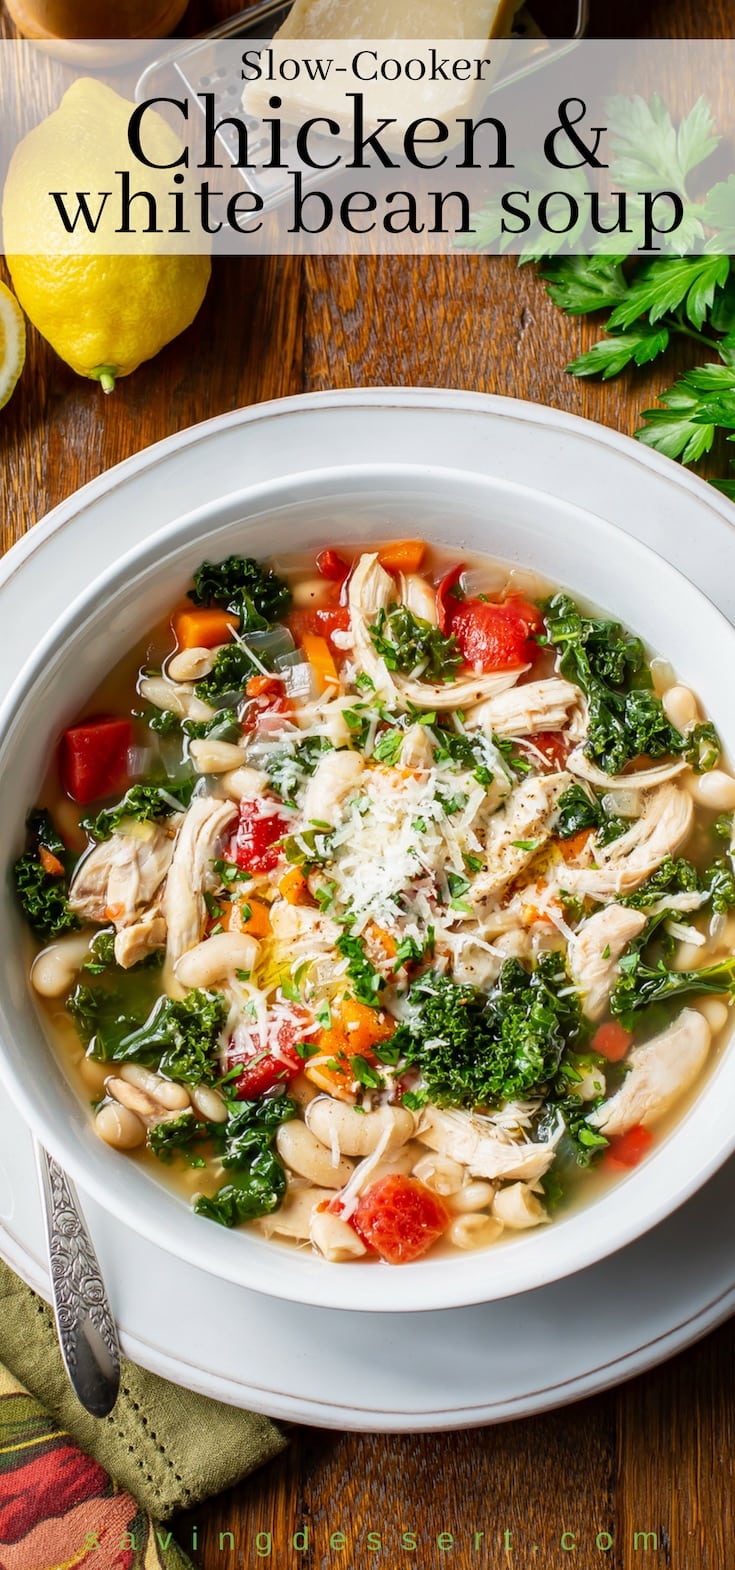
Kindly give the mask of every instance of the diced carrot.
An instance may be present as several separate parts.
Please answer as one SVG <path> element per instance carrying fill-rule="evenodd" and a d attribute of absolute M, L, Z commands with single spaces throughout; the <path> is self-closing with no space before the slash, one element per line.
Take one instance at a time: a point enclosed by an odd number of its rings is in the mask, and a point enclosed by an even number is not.
<path fill-rule="evenodd" d="M 250 915 L 244 918 L 242 922 L 242 931 L 260 939 L 267 937 L 271 931 L 271 927 L 269 907 L 266 901 L 253 898 L 245 901 L 250 910 Z"/>
<path fill-rule="evenodd" d="M 378 551 L 378 557 L 381 567 L 390 572 L 401 572 L 410 573 L 419 571 L 423 563 L 426 551 L 426 543 L 420 540 L 399 540 L 380 547 Z"/>
<path fill-rule="evenodd" d="M 627 1030 L 617 1021 L 611 1021 L 600 1026 L 593 1036 L 591 1046 L 594 1051 L 611 1062 L 621 1061 L 626 1055 L 633 1040 L 633 1034 Z"/>
<path fill-rule="evenodd" d="M 51 876 L 59 877 L 64 875 L 64 867 L 60 860 L 42 845 L 39 849 L 39 860 L 44 872 Z"/>
<path fill-rule="evenodd" d="M 310 1080 L 339 1099 L 352 1100 L 353 1071 L 349 1059 L 358 1055 L 374 1066 L 376 1059 L 373 1049 L 392 1036 L 396 1027 L 394 1019 L 382 1010 L 375 1009 L 352 998 L 345 998 L 333 1011 L 332 1024 L 321 1031 L 316 1041 L 318 1059 L 329 1058 L 330 1062 L 307 1063 L 305 1073 Z"/>
<path fill-rule="evenodd" d="M 308 902 L 311 897 L 301 868 L 294 866 L 288 870 L 280 880 L 278 886 L 279 895 L 292 905 L 300 905 Z"/>
<path fill-rule="evenodd" d="M 397 953 L 397 942 L 391 933 L 374 922 L 371 922 L 365 931 L 365 936 L 369 954 L 377 965 L 384 967 L 386 963 L 391 964 Z"/>
<path fill-rule="evenodd" d="M 653 1135 L 643 1125 L 638 1125 L 623 1134 L 612 1138 L 603 1158 L 602 1165 L 609 1170 L 622 1169 L 629 1169 L 637 1166 L 649 1150 L 653 1142 Z"/>
<path fill-rule="evenodd" d="M 316 634 L 305 632 L 302 639 L 302 647 L 314 674 L 318 691 L 322 693 L 338 686 L 339 678 L 335 662 L 328 643 L 326 639 Z"/>
<path fill-rule="evenodd" d="M 567 838 L 559 840 L 559 847 L 565 861 L 575 860 L 583 851 L 592 833 L 592 829 L 583 829 Z"/>
<path fill-rule="evenodd" d="M 383 1010 L 374 1008 L 353 998 L 348 998 L 343 1000 L 340 1010 L 340 1025 L 345 1037 L 350 1055 L 359 1054 L 367 1056 L 371 1048 L 388 1039 L 394 1034 L 396 1026 L 395 1020 Z"/>
<path fill-rule="evenodd" d="M 187 607 L 174 612 L 171 622 L 178 649 L 203 648 L 213 648 L 230 641 L 231 631 L 239 625 L 238 617 L 219 608 Z"/>

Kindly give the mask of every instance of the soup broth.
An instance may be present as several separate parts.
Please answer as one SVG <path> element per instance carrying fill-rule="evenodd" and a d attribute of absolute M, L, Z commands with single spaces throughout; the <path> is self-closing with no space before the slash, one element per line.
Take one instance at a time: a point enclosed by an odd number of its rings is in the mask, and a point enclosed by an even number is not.
<path fill-rule="evenodd" d="M 15 875 L 20 900 L 36 940 L 30 976 L 55 1042 L 103 1140 L 157 1172 L 210 1220 L 314 1248 L 329 1261 L 408 1263 L 430 1251 L 484 1248 L 551 1220 L 637 1166 L 687 1105 L 726 1030 L 735 974 L 735 885 L 731 852 L 735 781 L 722 765 L 716 733 L 691 692 L 628 631 L 551 584 L 501 563 L 407 540 L 325 549 L 264 564 L 239 556 L 201 566 L 188 598 L 112 669 L 58 743 Z"/>

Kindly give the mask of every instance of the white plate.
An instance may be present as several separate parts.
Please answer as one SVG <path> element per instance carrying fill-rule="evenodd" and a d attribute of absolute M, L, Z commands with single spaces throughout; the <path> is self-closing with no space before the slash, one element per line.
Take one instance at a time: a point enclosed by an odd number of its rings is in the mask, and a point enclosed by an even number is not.
<path fill-rule="evenodd" d="M 601 1389 L 668 1356 L 723 1320 L 735 1306 L 735 1165 L 731 1163 L 696 1198 L 646 1239 L 570 1281 L 507 1302 L 438 1314 L 374 1316 L 298 1307 L 218 1282 L 151 1247 L 88 1200 L 85 1204 L 129 1354 L 149 1368 L 203 1392 L 280 1416 L 344 1429 L 423 1430 L 491 1422 L 535 1412 Z M 672 560 L 735 621 L 735 540 L 732 508 L 711 488 L 625 438 L 549 409 L 466 393 L 374 390 L 295 399 L 235 413 L 181 434 L 118 467 L 62 505 L 11 553 L 0 570 L 1 682 L 6 687 L 58 611 L 118 555 L 163 524 L 209 500 L 282 475 L 284 454 L 293 473 L 340 463 L 432 463 L 511 478 L 521 464 L 525 482 L 606 516 Z M 34 1286 L 47 1291 L 39 1207 L 28 1133 L 0 1103 L 0 1251 Z M 318 1361 L 307 1350 L 326 1341 L 330 1348 L 330 1389 L 324 1391 Z"/>

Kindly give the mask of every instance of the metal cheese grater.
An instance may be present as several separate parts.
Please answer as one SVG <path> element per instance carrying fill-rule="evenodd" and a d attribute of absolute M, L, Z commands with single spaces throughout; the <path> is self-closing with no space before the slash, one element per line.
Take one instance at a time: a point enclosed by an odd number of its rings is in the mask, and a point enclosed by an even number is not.
<path fill-rule="evenodd" d="M 269 151 L 265 136 L 257 137 L 258 120 L 244 113 L 241 102 L 243 84 L 239 73 L 233 66 L 229 52 L 217 48 L 222 40 L 270 40 L 288 16 L 292 0 L 262 0 L 258 4 L 238 14 L 216 28 L 154 61 L 142 74 L 134 91 L 138 102 L 158 95 L 169 96 L 182 86 L 204 113 L 196 94 L 216 91 L 219 114 L 237 116 L 248 129 L 250 151 L 255 159 Z M 549 66 L 573 49 L 587 32 L 589 0 L 576 0 L 576 14 L 573 31 L 568 38 L 549 41 L 524 5 L 514 19 L 512 37 L 538 41 L 538 50 L 531 49 L 525 66 L 501 71 L 494 83 L 494 91 Z M 284 133 L 282 140 L 283 159 L 288 169 L 232 169 L 232 177 L 263 200 L 263 211 L 272 210 L 288 199 L 292 191 L 291 170 L 302 169 L 304 189 L 324 181 L 329 172 L 314 170 L 301 165 L 294 142 Z M 228 125 L 216 134 L 229 166 L 238 157 L 237 132 Z M 324 139 L 324 147 L 333 150 L 333 144 Z"/>

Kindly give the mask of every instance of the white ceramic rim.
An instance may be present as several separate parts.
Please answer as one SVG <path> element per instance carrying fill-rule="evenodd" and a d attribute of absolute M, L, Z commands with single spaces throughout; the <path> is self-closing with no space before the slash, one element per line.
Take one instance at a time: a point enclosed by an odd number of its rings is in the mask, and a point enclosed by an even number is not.
<path fill-rule="evenodd" d="M 306 395 L 302 398 L 284 400 L 212 421 L 182 433 L 124 463 L 84 489 L 49 516 L 41 526 L 45 538 L 80 512 L 86 501 L 122 482 L 130 474 L 151 466 L 172 450 L 206 438 L 207 433 L 227 426 L 315 407 L 329 407 L 346 403 L 352 406 L 378 403 L 412 407 L 433 406 L 467 407 L 475 411 L 527 418 L 539 423 L 559 423 L 581 429 L 587 441 L 625 447 L 629 457 L 632 450 L 637 460 L 664 473 L 669 482 L 697 490 L 711 507 L 714 494 L 707 485 L 659 456 L 642 450 L 628 439 L 585 421 L 542 407 L 474 394 L 421 392 L 388 389 L 349 394 Z M 196 1257 L 189 1248 L 186 1254 L 193 1264 L 208 1271 L 276 1295 L 327 1307 L 370 1308 L 393 1311 L 442 1308 L 487 1300 L 487 1291 L 478 1290 L 432 1294 L 419 1303 L 412 1300 L 366 1305 L 361 1291 L 358 1300 L 350 1293 L 350 1300 L 335 1304 L 333 1291 L 324 1292 L 284 1290 L 271 1281 L 259 1283 L 243 1278 L 243 1272 L 215 1267 L 211 1259 Z M 18 1098 L 18 1087 L 14 1080 L 8 1087 L 30 1124 L 83 1187 L 134 1230 L 140 1232 L 165 1249 L 171 1245 L 158 1227 L 140 1224 L 139 1217 L 109 1203 L 109 1194 L 90 1180 L 86 1169 L 77 1162 L 76 1155 L 44 1125 L 40 1125 L 33 1102 L 23 1094 Z M 614 1241 L 589 1251 L 568 1268 L 578 1269 L 616 1250 L 658 1222 L 706 1180 L 726 1158 L 735 1142 L 735 1133 L 731 1145 L 722 1150 L 686 1184 L 679 1186 L 674 1200 L 651 1208 L 643 1225 L 638 1222 L 615 1229 Z M 119 563 L 98 578 L 59 620 L 44 642 L 41 653 L 63 636 L 67 623 L 78 619 L 81 606 L 96 597 L 107 580 L 115 581 L 121 571 Z M 152 549 L 151 540 L 155 539 L 157 549 L 168 534 L 179 535 L 187 520 L 178 519 L 133 550 L 126 559 L 140 563 Z M 37 548 L 43 541 L 26 537 L 6 558 L 0 578 L 7 581 L 31 548 Z M 540 1286 L 569 1272 L 565 1267 L 552 1269 L 540 1276 L 537 1271 L 530 1271 L 533 1281 L 524 1281 L 525 1271 L 518 1269 L 520 1283 L 508 1288 L 509 1293 L 527 1290 L 531 1286 Z M 18 680 L 2 711 L 2 717 L 6 718 L 27 678 L 28 671 L 39 659 L 38 651 Z M 732 522 L 733 509 L 717 495 L 714 509 Z M 206 510 L 220 511 L 226 498 L 219 497 L 208 509 L 198 508 L 192 516 L 199 522 Z M 8 1082 L 7 1066 L 3 1058 L 0 1062 L 0 1076 Z M 636 541 L 641 550 L 655 557 L 655 552 Z M 726 621 L 713 606 L 710 613 Z M 196 1253 L 202 1256 L 210 1252 L 203 1248 Z M 694 590 L 699 597 L 707 600 L 700 590 Z"/>

